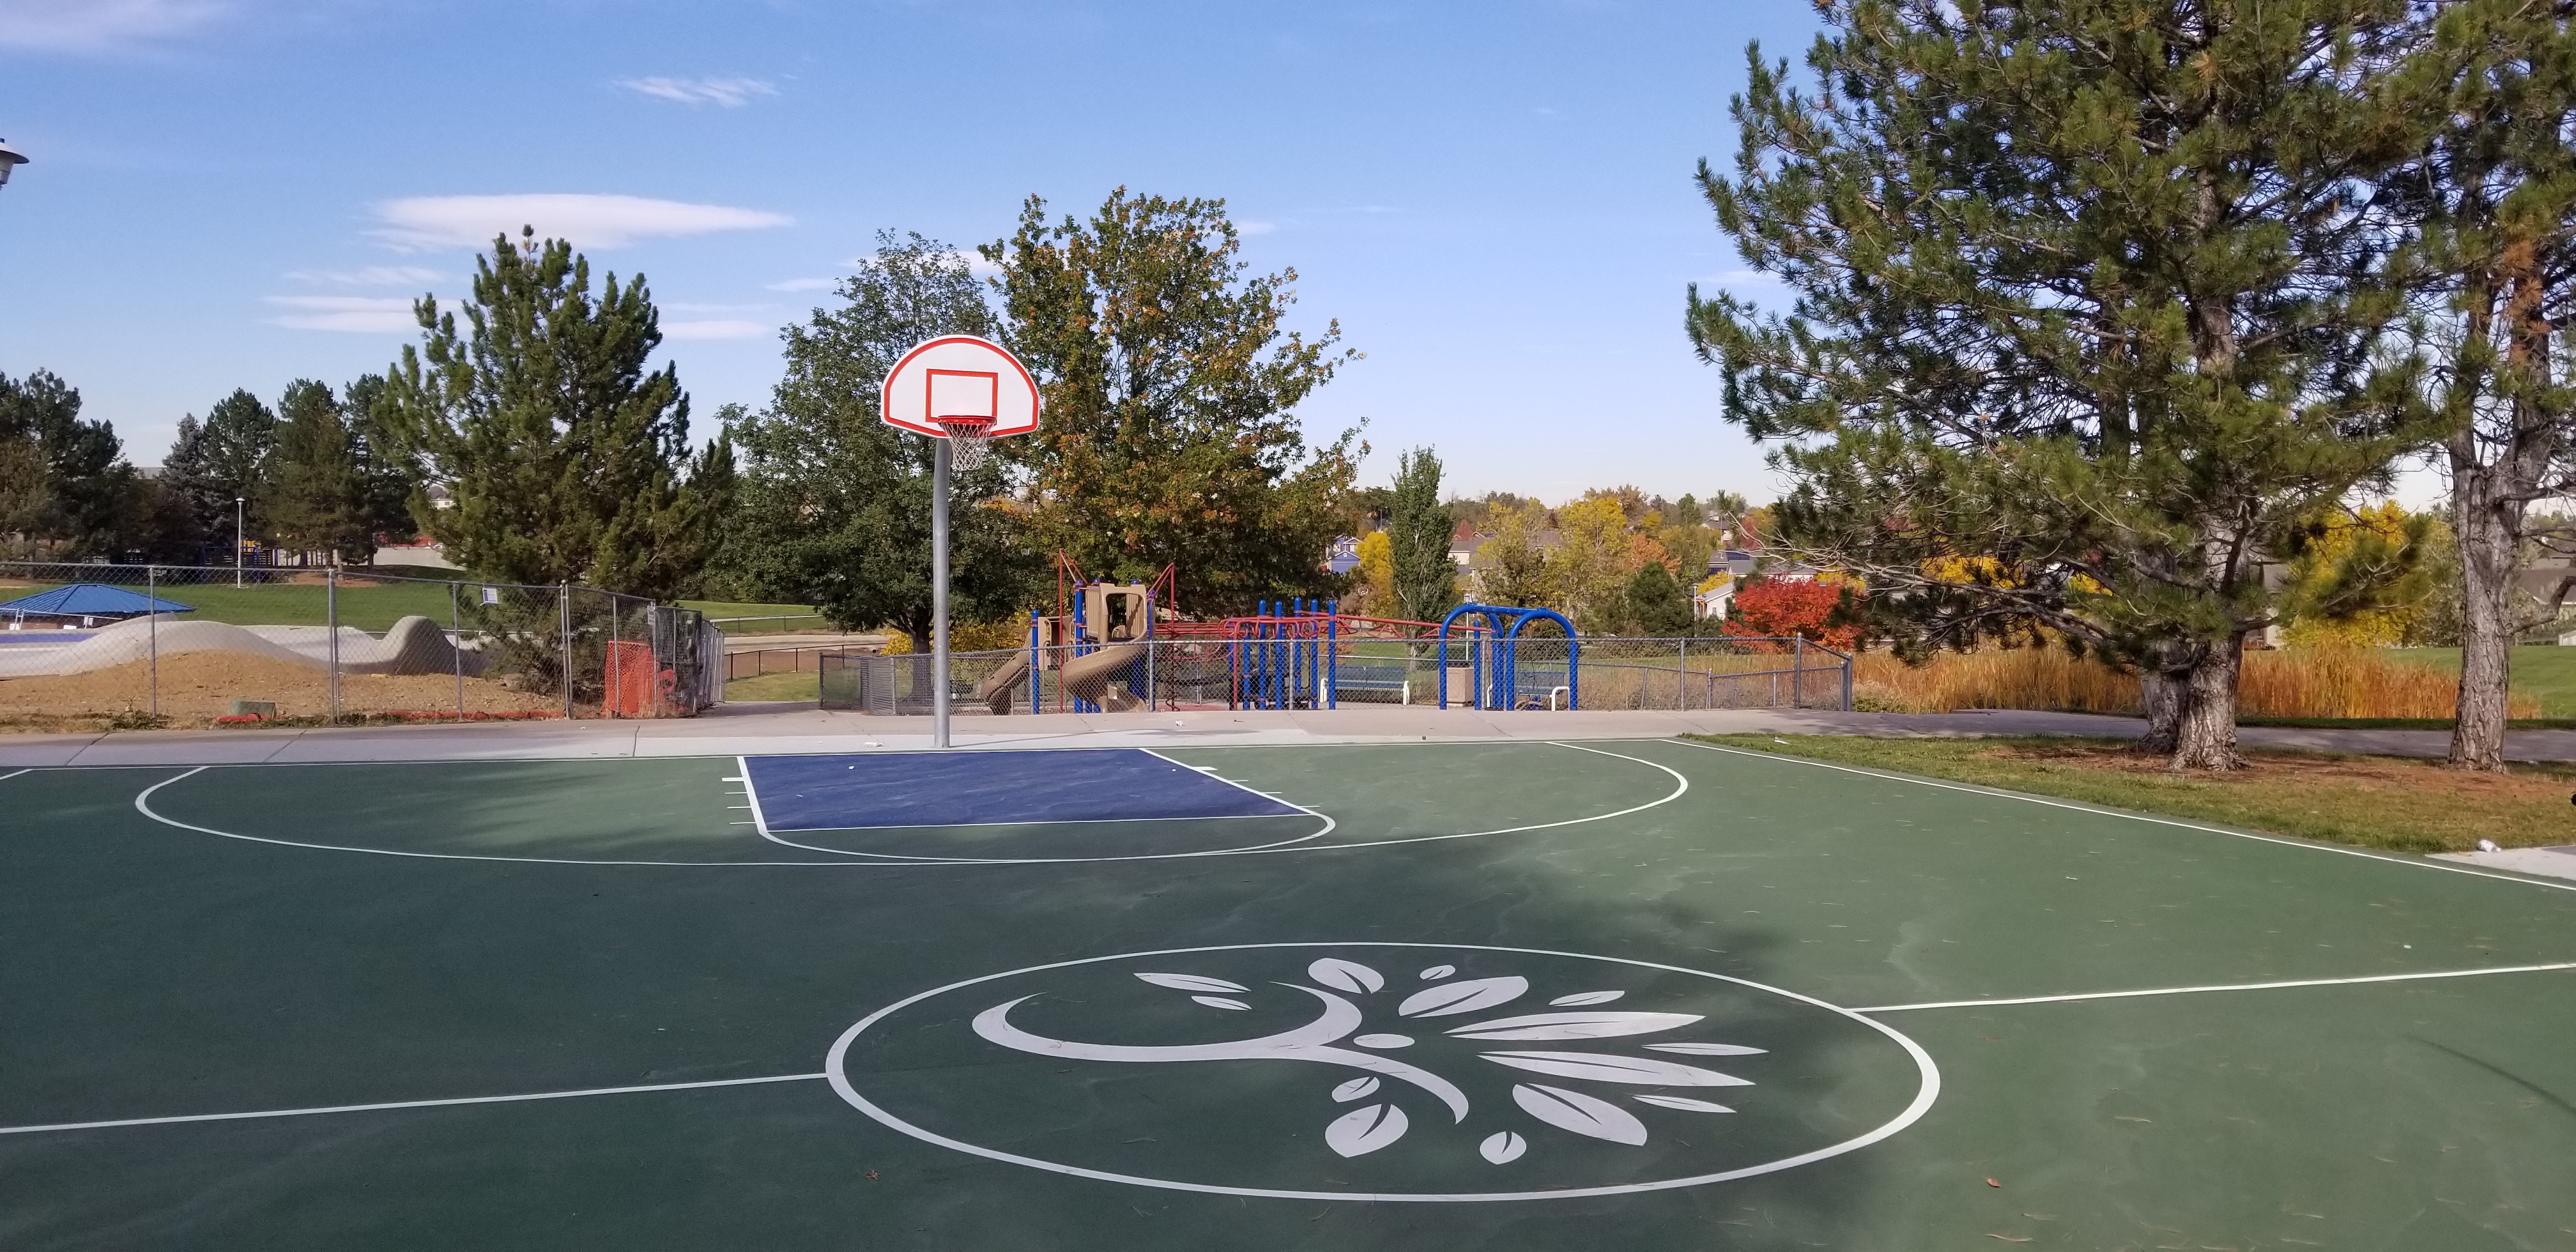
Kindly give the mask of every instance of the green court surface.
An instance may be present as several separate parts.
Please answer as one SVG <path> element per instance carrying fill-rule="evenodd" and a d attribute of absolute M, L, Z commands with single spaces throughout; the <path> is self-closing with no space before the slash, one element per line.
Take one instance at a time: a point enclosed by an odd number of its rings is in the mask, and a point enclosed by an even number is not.
<path fill-rule="evenodd" d="M 1857 1249 L 1861 1248 L 2576 1249 L 2576 892 L 2544 882 L 1671 741 L 1164 748 L 1169 774 L 1249 815 L 1045 821 L 1039 784 L 956 796 L 956 825 L 871 822 L 904 774 L 849 802 L 847 827 L 772 828 L 769 812 L 834 804 L 811 757 L 32 770 L 0 776 L 0 1248 Z M 1047 756 L 1044 787 L 1080 791 L 1085 758 L 985 752 L 997 779 Z"/>

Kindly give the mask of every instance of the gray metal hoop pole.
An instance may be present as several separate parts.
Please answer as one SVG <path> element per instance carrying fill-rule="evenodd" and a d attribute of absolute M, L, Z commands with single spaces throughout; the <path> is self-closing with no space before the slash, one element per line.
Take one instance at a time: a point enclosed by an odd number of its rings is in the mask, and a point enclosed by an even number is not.
<path fill-rule="evenodd" d="M 948 438 L 935 438 L 932 491 L 932 528 L 933 746 L 941 750 L 951 747 L 950 725 L 949 656 L 950 647 L 948 615 L 949 585 L 949 499 L 952 453 Z"/>

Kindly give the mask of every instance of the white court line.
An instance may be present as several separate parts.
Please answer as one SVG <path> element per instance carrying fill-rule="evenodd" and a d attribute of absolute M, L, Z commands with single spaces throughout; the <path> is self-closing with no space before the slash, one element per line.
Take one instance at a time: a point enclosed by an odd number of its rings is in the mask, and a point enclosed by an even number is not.
<path fill-rule="evenodd" d="M 1934 1009 L 2040 1004 L 2237 991 L 2253 991 L 2478 977 L 2492 975 L 2576 970 L 2576 962 L 2555 963 L 2445 971 L 2252 983 L 2161 988 L 2010 998 L 1947 1001 L 1855 1008 L 1856 1013 L 1884 1013 Z"/>
<path fill-rule="evenodd" d="M 28 767 L 15 770 L 5 774 L 0 774 L 0 782 L 27 773 L 33 772 L 33 767 Z"/>
<path fill-rule="evenodd" d="M 1326 828 L 1301 839 L 1274 846 L 1111 857 L 971 860 L 858 853 L 791 843 L 770 836 L 770 841 L 844 858 L 827 861 L 662 861 L 507 856 L 426 852 L 327 844 L 241 834 L 186 823 L 157 814 L 147 802 L 155 791 L 215 767 L 198 765 L 144 789 L 135 799 L 135 808 L 145 816 L 164 825 L 225 838 L 290 847 L 425 859 L 594 866 L 747 867 L 806 867 L 829 866 L 890 868 L 911 865 L 981 864 L 1059 864 L 1346 850 L 1483 837 L 1543 830 L 1614 819 L 1671 803 L 1689 792 L 1689 779 L 1671 767 L 1642 758 L 1565 742 L 1515 741 L 1525 744 L 1570 748 L 1647 766 L 1673 777 L 1677 786 L 1666 796 L 1611 812 L 1490 830 L 1331 844 L 1310 844 L 1334 828 L 1331 815 L 1315 813 L 1329 824 Z M 1351 745 L 1310 745 L 1319 748 Z"/>
<path fill-rule="evenodd" d="M 590 866 L 763 867 L 798 866 L 858 867 L 869 863 L 844 860 L 824 861 L 661 861 L 559 858 L 443 853 L 325 844 L 241 834 L 181 822 L 155 812 L 148 803 L 154 792 L 214 767 L 197 765 L 142 790 L 134 801 L 135 808 L 146 817 L 168 826 L 230 839 L 288 847 L 412 858 L 505 863 L 527 863 Z"/>
<path fill-rule="evenodd" d="M 746 757 L 737 755 L 736 759 L 741 772 L 739 779 L 730 779 L 726 781 L 740 781 L 756 828 L 763 839 L 773 842 L 785 842 L 774 838 L 768 826 L 756 790 L 756 785 L 752 780 L 752 774 Z"/>
<path fill-rule="evenodd" d="M 533 1093 L 287 1109 L 0 1127 L 0 1135 L 27 1134 L 159 1125 L 228 1121 L 378 1111 L 524 1102 L 596 1096 L 647 1093 L 818 1080 L 828 1078 L 827 1073 L 814 1073 Z"/>
<path fill-rule="evenodd" d="M 2002 790 L 1935 781 L 1787 755 L 1725 747 L 1683 739 L 1665 740 L 1715 752 L 1808 766 L 1982 796 L 2020 801 L 2095 815 L 2134 820 L 2290 847 L 2357 857 L 2384 863 L 2453 873 L 2558 890 L 2576 891 L 2576 882 L 2554 882 L 2360 850 L 2305 840 L 2263 835 L 2179 820 L 2061 801 Z"/>

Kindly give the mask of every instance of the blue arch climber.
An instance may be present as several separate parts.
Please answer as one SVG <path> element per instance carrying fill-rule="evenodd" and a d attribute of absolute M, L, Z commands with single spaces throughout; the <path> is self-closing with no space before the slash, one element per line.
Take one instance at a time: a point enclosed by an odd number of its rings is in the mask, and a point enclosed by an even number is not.
<path fill-rule="evenodd" d="M 1439 627 L 1439 707 L 1446 709 L 1449 701 L 1448 683 L 1451 627 L 1462 616 L 1482 619 L 1485 633 L 1464 639 L 1472 689 L 1465 695 L 1470 707 L 1512 709 L 1518 705 L 1519 679 L 1517 647 L 1522 629 L 1533 620 L 1554 621 L 1564 633 L 1567 648 L 1566 667 L 1567 709 L 1579 708 L 1579 641 L 1570 621 L 1554 610 L 1464 603 L 1446 613 Z"/>

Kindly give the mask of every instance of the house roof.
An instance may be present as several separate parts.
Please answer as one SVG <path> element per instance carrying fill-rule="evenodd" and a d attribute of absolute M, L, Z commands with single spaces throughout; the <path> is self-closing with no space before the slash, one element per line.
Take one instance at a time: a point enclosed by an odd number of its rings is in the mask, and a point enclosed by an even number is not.
<path fill-rule="evenodd" d="M 133 616 L 156 612 L 173 613 L 194 611 L 191 607 L 105 584 L 78 583 L 52 589 L 0 604 L 0 613 L 49 616 Z"/>

